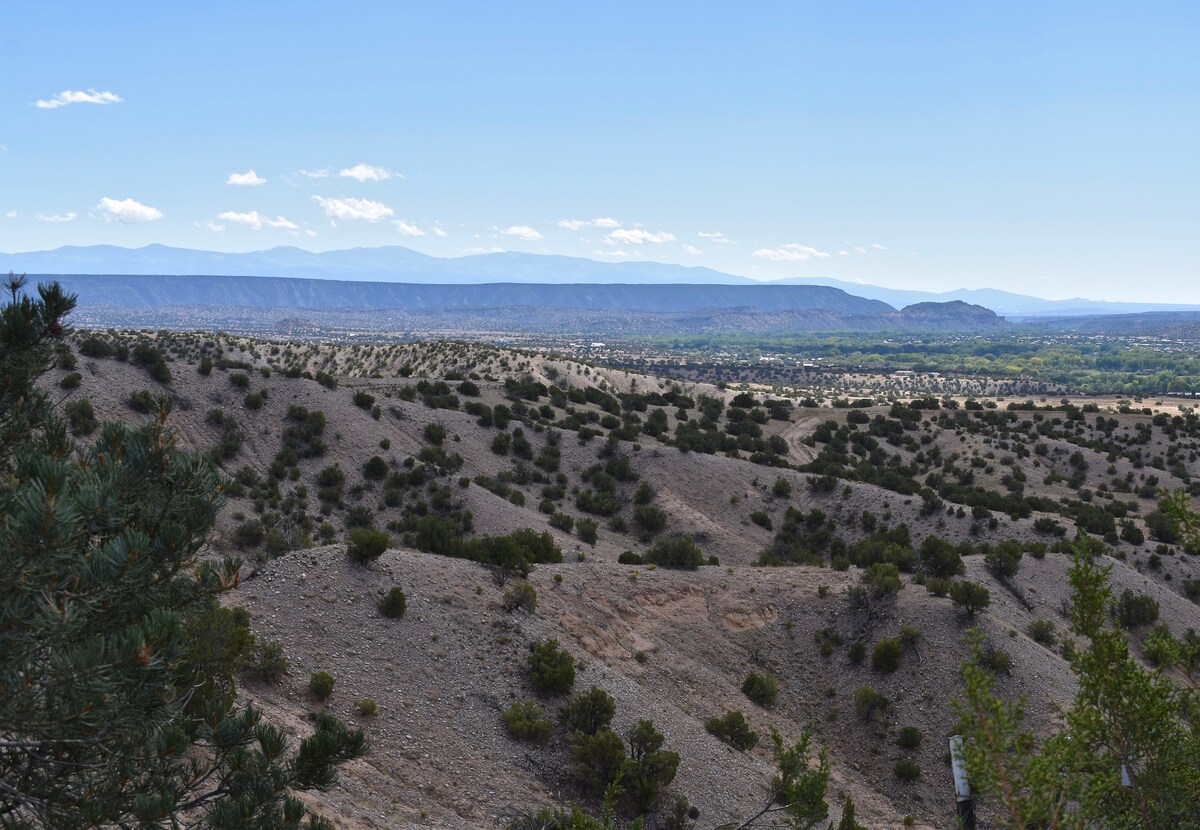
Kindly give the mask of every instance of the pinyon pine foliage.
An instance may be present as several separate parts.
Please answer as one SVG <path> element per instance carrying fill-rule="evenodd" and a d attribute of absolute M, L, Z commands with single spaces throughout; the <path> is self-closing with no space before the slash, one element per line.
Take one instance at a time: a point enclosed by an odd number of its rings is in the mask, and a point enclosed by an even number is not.
<path fill-rule="evenodd" d="M 250 707 L 234 706 L 233 665 L 188 659 L 205 650 L 192 647 L 189 622 L 210 617 L 219 594 L 237 583 L 237 562 L 204 562 L 198 556 L 221 502 L 222 478 L 203 456 L 179 451 L 165 422 L 170 408 L 164 399 L 144 426 L 104 424 L 91 446 L 76 445 L 35 382 L 48 368 L 75 300 L 54 284 L 39 286 L 36 298 L 23 293 L 24 279 L 9 276 L 9 300 L 0 312 L 0 791 L 0 826 L 15 828 L 172 827 L 286 829 L 332 827 L 326 820 L 310 814 L 290 791 L 327 788 L 334 782 L 335 764 L 362 754 L 365 737 L 328 715 L 319 716 L 315 733 L 290 752 L 284 735 Z"/>

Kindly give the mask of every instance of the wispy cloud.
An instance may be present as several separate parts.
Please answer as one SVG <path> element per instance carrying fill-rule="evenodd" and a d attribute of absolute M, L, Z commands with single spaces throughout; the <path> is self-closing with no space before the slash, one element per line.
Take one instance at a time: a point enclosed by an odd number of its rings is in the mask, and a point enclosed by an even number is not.
<path fill-rule="evenodd" d="M 6 212 L 5 216 L 8 218 L 17 218 L 18 214 L 17 210 L 11 210 Z"/>
<path fill-rule="evenodd" d="M 266 179 L 257 175 L 253 168 L 244 173 L 232 173 L 227 179 L 226 183 L 230 185 L 241 186 L 256 186 L 266 184 Z"/>
<path fill-rule="evenodd" d="M 341 199 L 312 196 L 313 200 L 320 204 L 326 216 L 336 220 L 362 220 L 374 222 L 393 216 L 394 212 L 391 208 L 382 203 L 366 199 L 359 199 L 351 197 Z"/>
<path fill-rule="evenodd" d="M 686 253 L 694 255 L 700 255 L 703 253 L 701 250 L 690 244 L 684 244 L 683 248 Z"/>
<path fill-rule="evenodd" d="M 724 244 L 736 244 L 735 240 L 730 239 L 722 232 L 698 232 L 697 236 L 715 243 Z"/>
<path fill-rule="evenodd" d="M 94 89 L 89 89 L 85 91 L 73 91 L 69 90 L 58 93 L 49 99 L 37 100 L 34 105 L 41 109 L 55 109 L 72 104 L 83 103 L 103 105 L 118 103 L 123 100 L 120 96 L 110 91 L 98 91 Z"/>
<path fill-rule="evenodd" d="M 268 216 L 264 216 L 256 211 L 242 212 L 227 211 L 218 214 L 217 219 L 226 222 L 243 225 L 259 231 L 263 228 L 294 230 L 299 229 L 297 224 L 279 215 L 273 219 Z"/>
<path fill-rule="evenodd" d="M 543 235 L 534 228 L 527 226 L 514 225 L 500 232 L 504 235 L 528 241 L 533 241 L 542 239 Z"/>
<path fill-rule="evenodd" d="M 215 233 L 221 233 L 226 230 L 226 226 L 212 221 L 207 220 L 202 223 L 195 223 L 195 227 L 206 227 L 211 231 Z"/>
<path fill-rule="evenodd" d="M 385 168 L 360 163 L 352 167 L 340 169 L 338 176 L 345 178 L 350 178 L 361 182 L 372 181 L 378 182 L 394 178 L 404 178 L 401 174 L 389 170 Z"/>
<path fill-rule="evenodd" d="M 96 207 L 102 211 L 102 218 L 108 221 L 116 221 L 126 224 L 137 224 L 155 221 L 163 218 L 163 213 L 156 208 L 142 204 L 130 198 L 120 200 L 104 197 Z"/>
<path fill-rule="evenodd" d="M 605 236 L 604 241 L 609 245 L 624 244 L 633 245 L 656 244 L 675 241 L 676 237 L 668 232 L 653 233 L 640 229 L 621 229 L 612 232 Z"/>
<path fill-rule="evenodd" d="M 418 227 L 403 220 L 395 220 L 393 224 L 402 235 L 416 237 L 424 236 L 425 232 Z"/>
<path fill-rule="evenodd" d="M 39 221 L 54 223 L 61 223 L 74 221 L 77 217 L 77 213 L 69 212 L 64 214 L 49 214 L 37 213 L 34 218 Z M 10 217 L 15 217 L 17 212 L 14 211 L 9 214 Z"/>
<path fill-rule="evenodd" d="M 313 170 L 299 170 L 297 174 L 308 178 L 319 179 L 327 178 L 333 175 L 333 170 L 330 168 L 323 168 L 325 169 Z"/>
<path fill-rule="evenodd" d="M 587 227 L 593 227 L 607 229 L 620 228 L 622 223 L 610 217 L 602 217 L 589 220 L 569 219 L 560 220 L 557 224 L 560 227 L 571 230 L 577 230 Z"/>
<path fill-rule="evenodd" d="M 887 250 L 886 246 L 876 243 L 871 243 L 871 248 L 882 251 L 886 251 Z"/>
<path fill-rule="evenodd" d="M 830 254 L 812 247 L 793 243 L 789 243 L 776 248 L 763 248 L 753 251 L 752 256 L 773 261 L 784 261 L 788 262 L 805 261 L 814 258 L 828 258 Z"/>
<path fill-rule="evenodd" d="M 448 236 L 447 232 L 443 229 L 435 226 L 431 229 L 435 235 L 443 238 Z"/>

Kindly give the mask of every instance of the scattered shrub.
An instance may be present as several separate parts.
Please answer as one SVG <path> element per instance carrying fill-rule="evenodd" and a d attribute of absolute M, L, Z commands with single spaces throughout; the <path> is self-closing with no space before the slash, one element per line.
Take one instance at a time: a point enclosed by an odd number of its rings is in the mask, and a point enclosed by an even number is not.
<path fill-rule="evenodd" d="M 950 596 L 955 606 L 964 610 L 971 619 L 990 605 L 990 593 L 986 587 L 977 583 L 963 580 L 956 582 L 951 586 Z"/>
<path fill-rule="evenodd" d="M 920 746 L 923 736 L 919 728 L 912 726 L 905 726 L 900 729 L 897 738 L 897 743 L 900 748 L 907 750 L 913 750 Z"/>
<path fill-rule="evenodd" d="M 515 702 L 501 714 L 509 735 L 515 740 L 530 742 L 542 742 L 549 738 L 554 728 L 553 722 L 545 716 L 544 710 L 539 705 L 532 701 Z"/>
<path fill-rule="evenodd" d="M 614 698 L 603 690 L 595 686 L 585 691 L 576 692 L 560 709 L 558 715 L 560 723 L 569 731 L 594 735 L 600 730 L 608 727 L 615 713 L 616 705 Z"/>
<path fill-rule="evenodd" d="M 1057 635 L 1055 627 L 1053 623 L 1047 620 L 1042 620 L 1038 619 L 1030 623 L 1027 629 L 1028 636 L 1036 642 L 1047 647 L 1054 647 L 1057 643 Z"/>
<path fill-rule="evenodd" d="M 536 612 L 537 602 L 537 592 L 533 585 L 526 581 L 520 581 L 505 591 L 503 598 L 503 607 L 509 614 L 521 608 L 531 615 Z"/>
<path fill-rule="evenodd" d="M 684 535 L 665 539 L 660 539 L 644 557 L 645 562 L 668 568 L 695 570 L 705 562 L 703 555 L 691 536 Z"/>
<path fill-rule="evenodd" d="M 1154 623 L 1159 618 L 1159 604 L 1151 596 L 1144 594 L 1135 594 L 1131 589 L 1125 589 L 1115 604 L 1113 610 L 1113 616 L 1123 627 L 1130 629 Z"/>
<path fill-rule="evenodd" d="M 768 673 L 761 673 L 751 672 L 746 678 L 742 685 L 741 690 L 751 701 L 764 708 L 773 708 L 776 702 L 778 691 L 778 684 L 776 678 Z"/>
<path fill-rule="evenodd" d="M 398 587 L 393 587 L 381 598 L 377 604 L 378 609 L 383 616 L 390 618 L 400 618 L 405 614 L 406 608 L 406 597 L 402 589 Z"/>
<path fill-rule="evenodd" d="M 377 711 L 377 704 L 375 700 L 371 699 L 364 699 L 353 702 L 360 715 L 367 717 L 375 715 Z"/>
<path fill-rule="evenodd" d="M 871 664 L 874 671 L 885 673 L 895 672 L 899 667 L 902 645 L 899 637 L 881 639 L 876 645 L 873 651 Z"/>
<path fill-rule="evenodd" d="M 556 639 L 549 639 L 531 644 L 528 662 L 528 674 L 531 685 L 538 694 L 545 696 L 557 696 L 569 692 L 575 681 L 575 672 L 574 659 L 569 652 L 560 648 Z"/>
<path fill-rule="evenodd" d="M 335 683 L 334 679 L 329 673 L 322 671 L 318 671 L 311 675 L 308 687 L 310 691 L 318 700 L 323 701 L 329 698 L 333 691 Z"/>
<path fill-rule="evenodd" d="M 914 781 L 920 776 L 921 770 L 920 766 L 916 761 L 909 759 L 902 759 L 897 761 L 894 767 L 894 772 L 897 778 L 903 781 L 908 782 Z"/>
<path fill-rule="evenodd" d="M 759 736 L 756 732 L 751 729 L 743 714 L 739 711 L 727 711 L 724 716 L 709 718 L 705 723 L 705 730 L 738 751 L 747 751 L 757 745 Z"/>
<path fill-rule="evenodd" d="M 890 701 L 881 693 L 869 686 L 863 686 L 858 689 L 854 696 L 854 703 L 855 711 L 865 720 L 869 722 L 875 719 L 877 715 L 886 710 Z"/>
<path fill-rule="evenodd" d="M 359 527 L 351 531 L 348 538 L 347 553 L 352 560 L 359 564 L 368 564 L 376 559 L 385 552 L 390 542 L 388 534 L 384 532 L 371 530 Z"/>

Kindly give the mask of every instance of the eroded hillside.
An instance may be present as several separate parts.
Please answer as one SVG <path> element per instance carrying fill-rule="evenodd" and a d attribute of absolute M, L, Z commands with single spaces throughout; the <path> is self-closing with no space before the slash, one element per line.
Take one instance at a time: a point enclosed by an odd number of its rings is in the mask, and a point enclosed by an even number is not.
<path fill-rule="evenodd" d="M 562 699 L 535 695 L 525 670 L 531 644 L 553 637 L 576 658 L 576 689 L 603 688 L 616 700 L 616 731 L 650 718 L 681 760 L 670 794 L 687 794 L 707 828 L 761 809 L 772 773 L 769 731 L 793 740 L 809 728 L 830 748 L 832 813 L 851 795 L 866 826 L 945 825 L 953 812 L 945 753 L 966 627 L 982 627 L 1003 695 L 1028 694 L 1034 725 L 1044 729 L 1074 690 L 1065 660 L 1065 541 L 1079 528 L 1108 550 L 1115 591 L 1155 603 L 1156 620 L 1137 619 L 1136 634 L 1162 623 L 1179 636 L 1196 624 L 1197 569 L 1157 510 L 1158 490 L 1190 488 L 1200 449 L 1200 420 L 1189 409 L 1082 400 L 793 399 L 779 391 L 684 384 L 528 353 L 457 343 L 344 347 L 258 342 L 208 335 L 84 335 L 47 380 L 82 438 L 91 419 L 151 417 L 158 395 L 169 395 L 181 443 L 211 454 L 231 478 L 212 551 L 246 558 L 243 583 L 227 600 L 249 610 L 257 637 L 280 642 L 291 669 L 276 683 L 247 681 L 245 690 L 298 735 L 322 705 L 365 726 L 372 746 L 324 799 L 341 827 L 483 827 L 551 802 L 596 799 L 578 782 L 561 728 L 541 743 L 510 738 L 500 713 L 515 702 L 536 699 L 551 717 Z M 705 722 L 739 710 L 761 738 L 749 751 L 736 751 L 705 729 Z M 345 540 L 355 529 L 387 533 L 389 550 L 365 566 L 347 558 Z M 985 586 L 991 602 L 972 619 L 948 595 L 957 580 Z M 757 705 L 740 690 L 749 672 L 769 673 L 779 684 L 774 706 Z M 385 619 L 375 601 L 396 586 L 408 600 L 403 617 Z M 336 688 L 323 705 L 307 689 L 316 671 L 332 674 Z M 536 610 L 508 599 L 528 566 Z M 916 780 L 901 780 L 897 762 L 917 763 Z M 378 704 L 373 716 L 357 714 L 364 699 Z"/>

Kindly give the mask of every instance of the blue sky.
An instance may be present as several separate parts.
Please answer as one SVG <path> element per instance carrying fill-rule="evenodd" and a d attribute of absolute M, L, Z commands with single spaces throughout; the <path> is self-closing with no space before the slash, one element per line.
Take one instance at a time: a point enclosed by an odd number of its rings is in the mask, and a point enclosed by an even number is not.
<path fill-rule="evenodd" d="M 707 266 L 755 277 L 822 276 L 930 290 L 991 286 L 1046 296 L 1200 302 L 1200 6 L 1194 3 L 915 2 L 659 3 L 9 3 L 0 8 L 0 251 L 36 250 L 67 244 L 166 244 L 234 252 L 288 244 L 316 250 L 397 243 L 441 257 L 495 249 L 558 253 L 617 261 L 641 258 Z"/>

